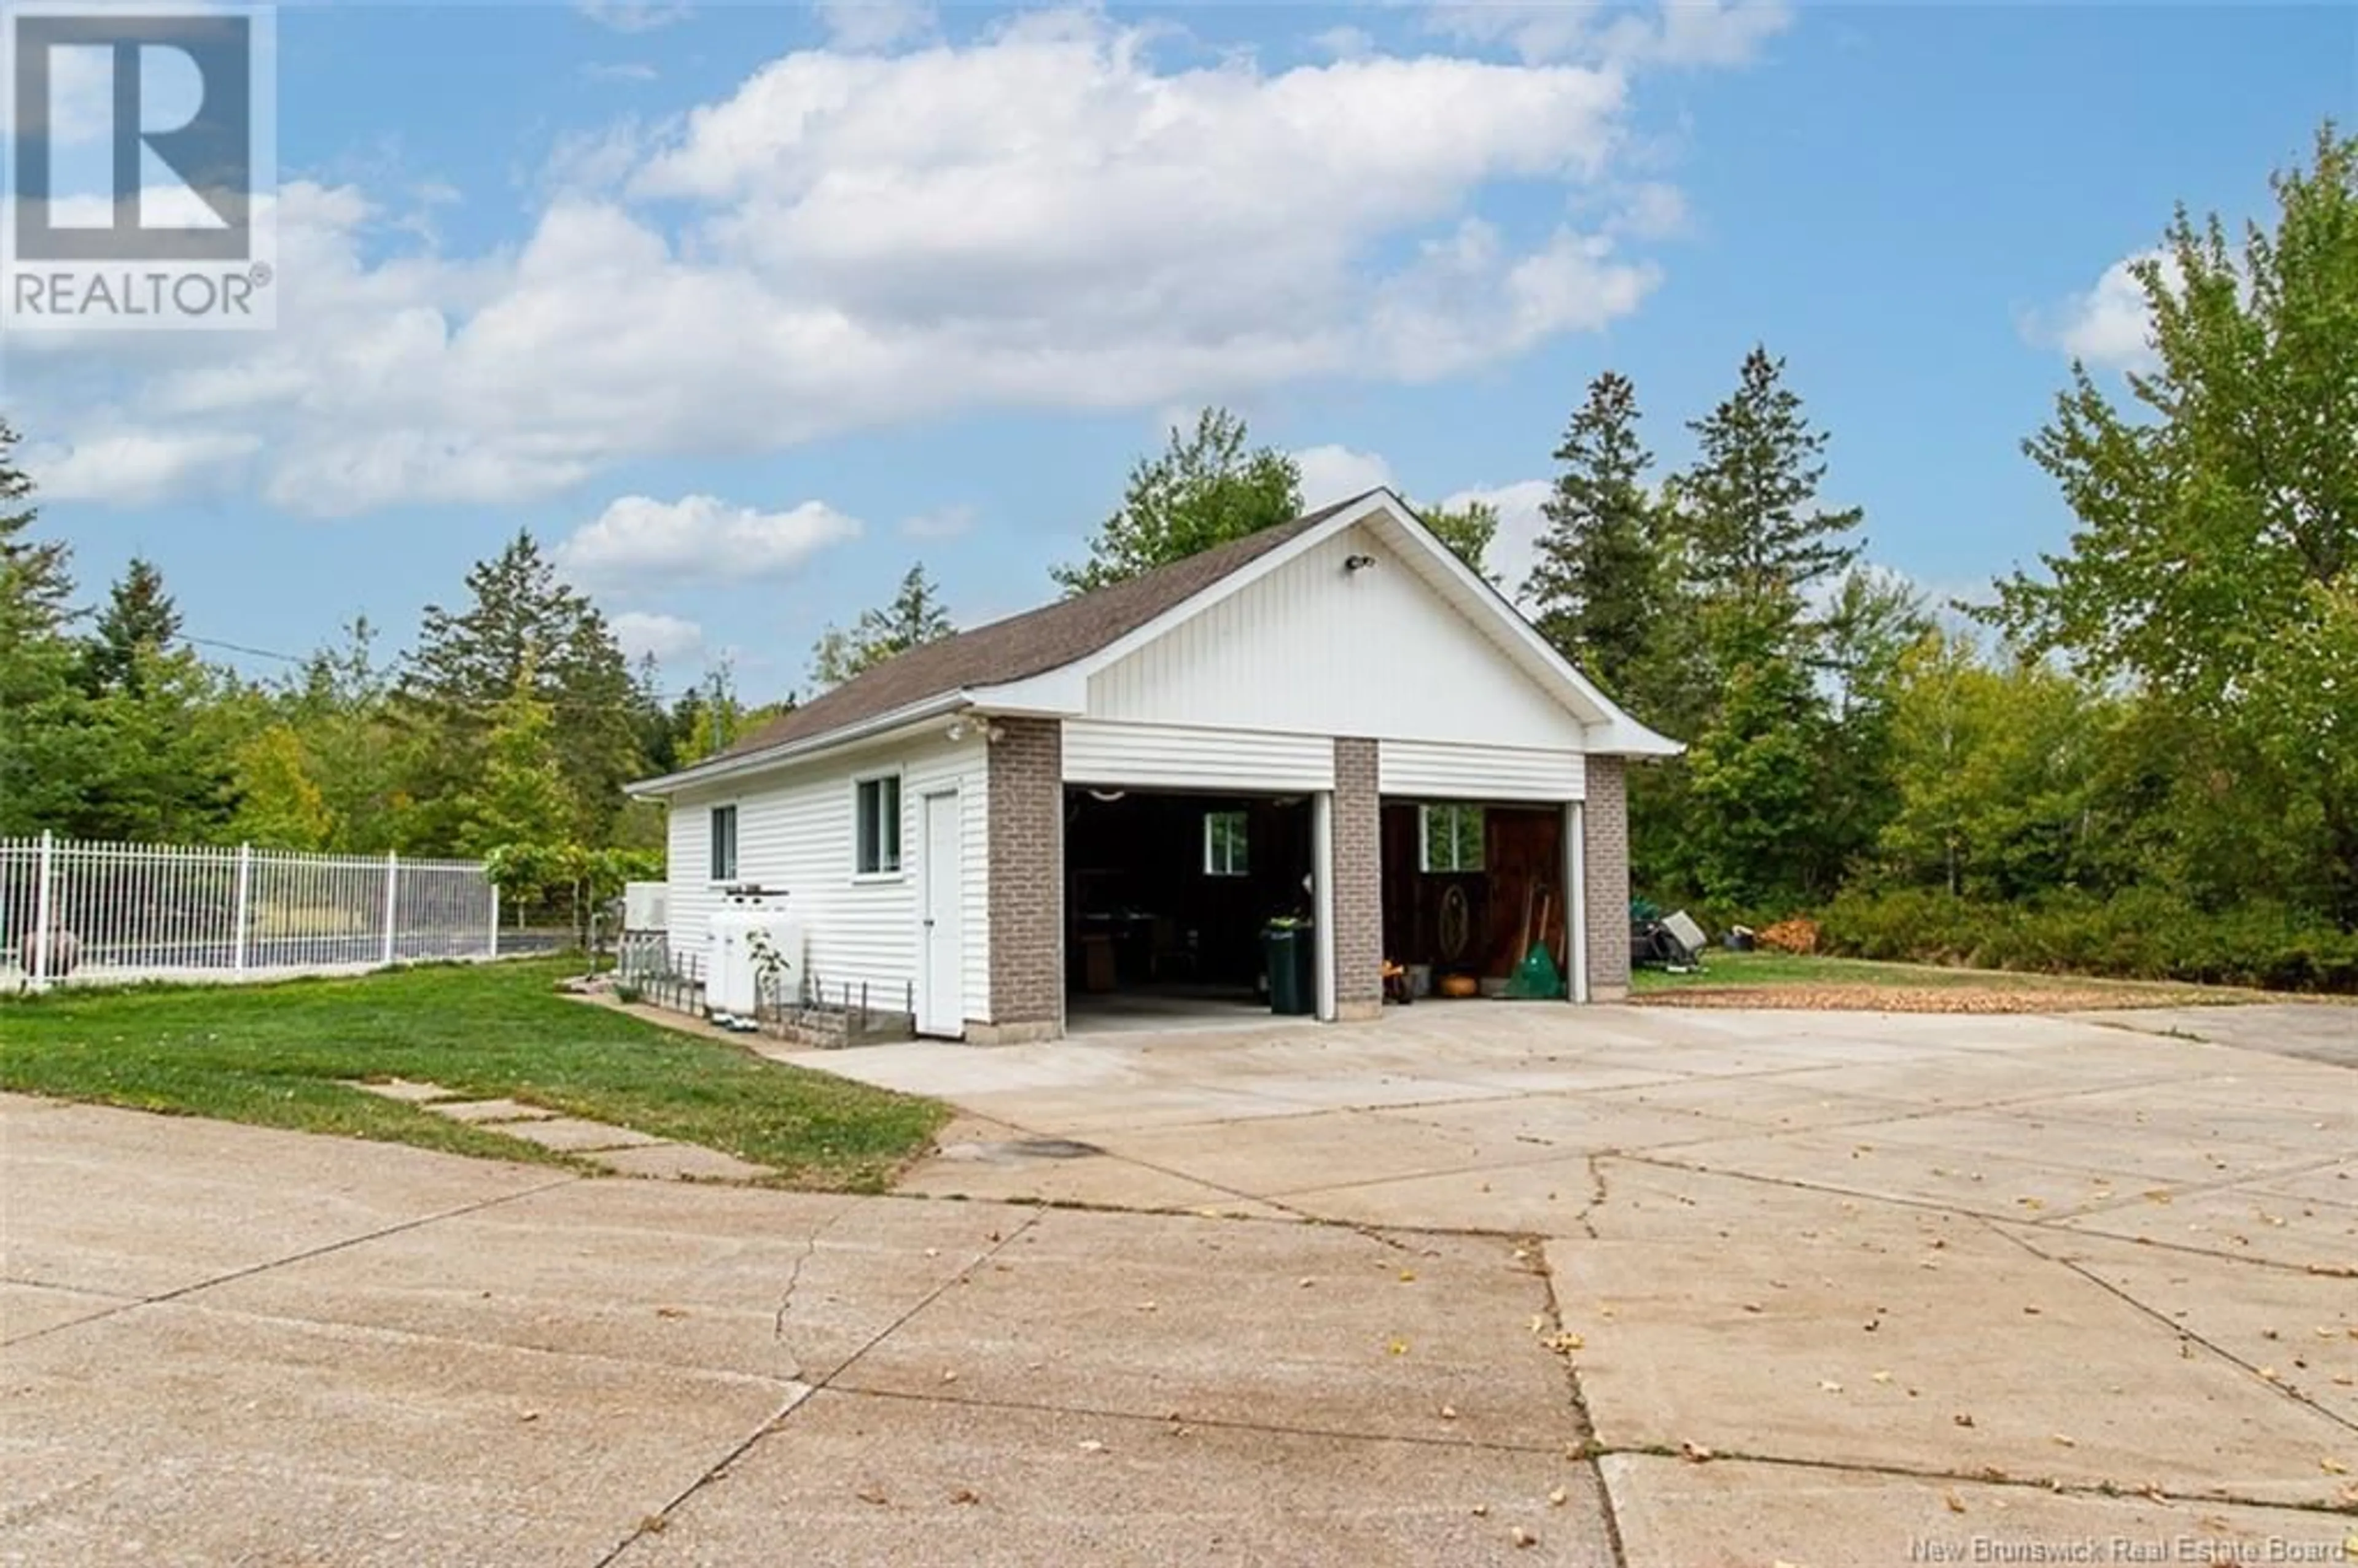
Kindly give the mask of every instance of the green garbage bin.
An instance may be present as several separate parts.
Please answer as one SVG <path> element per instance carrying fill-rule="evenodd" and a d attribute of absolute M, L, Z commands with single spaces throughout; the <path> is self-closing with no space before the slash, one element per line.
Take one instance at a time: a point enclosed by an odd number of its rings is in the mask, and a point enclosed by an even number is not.
<path fill-rule="evenodd" d="M 1314 1013 L 1316 1002 L 1315 957 L 1313 929 L 1307 922 L 1280 920 L 1264 926 L 1263 939 L 1272 1014 L 1308 1015 Z"/>

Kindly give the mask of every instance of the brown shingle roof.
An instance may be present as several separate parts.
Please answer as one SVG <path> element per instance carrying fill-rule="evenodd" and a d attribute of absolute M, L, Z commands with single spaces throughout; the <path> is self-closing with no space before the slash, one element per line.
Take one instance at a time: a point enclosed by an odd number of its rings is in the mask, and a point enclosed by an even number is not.
<path fill-rule="evenodd" d="M 1355 497 L 1131 579 L 915 648 L 892 657 L 773 720 L 709 761 L 739 756 L 817 737 L 957 690 L 1015 681 L 1062 667 L 1094 654 L 1362 498 Z"/>

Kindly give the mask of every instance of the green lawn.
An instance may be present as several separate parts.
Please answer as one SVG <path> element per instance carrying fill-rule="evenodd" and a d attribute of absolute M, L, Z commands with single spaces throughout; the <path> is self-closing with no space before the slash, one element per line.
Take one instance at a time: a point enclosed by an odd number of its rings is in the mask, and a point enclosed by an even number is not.
<path fill-rule="evenodd" d="M 2039 992 L 2106 993 L 2119 996 L 2121 1005 L 2159 1005 L 2267 1000 L 2265 993 L 2171 982 L 2153 982 L 1912 964 L 1758 951 L 1746 953 L 1713 950 L 1699 973 L 1678 974 L 1643 968 L 1633 974 L 1632 989 L 1638 995 L 1682 990 L 1823 987 Z"/>
<path fill-rule="evenodd" d="M 561 961 L 420 968 L 361 978 L 244 987 L 150 988 L 52 994 L 0 1002 L 0 1089 L 414 1144 L 465 1154 L 565 1162 L 534 1145 L 352 1088 L 341 1079 L 427 1079 L 472 1098 L 505 1097 L 722 1151 L 778 1169 L 792 1185 L 880 1191 L 948 1115 L 945 1106 L 766 1061 L 737 1047 L 672 1032 L 555 993 Z"/>

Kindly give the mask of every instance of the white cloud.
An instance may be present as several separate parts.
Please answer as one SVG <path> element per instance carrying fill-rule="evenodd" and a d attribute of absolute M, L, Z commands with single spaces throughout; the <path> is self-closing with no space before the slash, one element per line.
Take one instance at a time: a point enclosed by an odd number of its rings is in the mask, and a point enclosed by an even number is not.
<path fill-rule="evenodd" d="M 1541 509 L 1553 489 L 1547 480 L 1534 479 L 1491 486 L 1478 486 L 1454 492 L 1443 498 L 1441 505 L 1453 510 L 1479 501 L 1497 511 L 1500 524 L 1486 557 L 1489 571 L 1509 599 L 1519 600 L 1522 588 L 1535 560 L 1535 542 L 1546 524 Z"/>
<path fill-rule="evenodd" d="M 1541 249 L 1517 257 L 1507 254 L 1495 228 L 1477 219 L 1466 219 L 1446 239 L 1429 243 L 1414 264 L 1386 281 L 1368 306 L 1377 362 L 1394 378 L 1409 382 L 1431 381 L 1463 373 L 1502 356 L 1517 354 L 1564 331 L 1594 330 L 1634 310 L 1660 279 L 1652 264 L 1625 265 L 1613 259 L 1610 242 L 1560 229 Z"/>
<path fill-rule="evenodd" d="M 2175 277 L 2174 262 L 2161 253 L 2149 253 L 2118 261 L 2106 269 L 2092 290 L 2071 297 L 2058 310 L 2029 319 L 2025 325 L 2026 336 L 2041 346 L 2051 345 L 2094 367 L 2127 370 L 2148 369 L 2155 362 L 2150 338 L 2150 317 L 2144 288 L 2132 270 L 2139 262 L 2160 260 L 2169 276 Z"/>
<path fill-rule="evenodd" d="M 1555 0 L 1442 0 L 1426 10 L 1429 29 L 1466 42 L 1506 46 L 1529 61 L 1592 60 L 1617 65 L 1725 68 L 1748 64 L 1767 40 L 1790 26 L 1794 13 L 1786 0 L 1658 0 L 1658 4 L 1617 8 Z"/>
<path fill-rule="evenodd" d="M 1508 45 L 1526 60 L 1541 61 L 1563 59 L 1595 52 L 1595 14 L 1593 8 L 1545 0 L 1500 0 L 1498 4 L 1477 0 L 1441 0 L 1428 8 L 1425 23 L 1430 30 L 1463 42 Z"/>
<path fill-rule="evenodd" d="M 1339 26 L 1318 33 L 1307 40 L 1310 46 L 1340 59 L 1353 59 L 1362 58 L 1375 52 L 1375 41 L 1368 32 L 1356 27 Z"/>
<path fill-rule="evenodd" d="M 1767 40 L 1786 29 L 1793 19 L 1792 9 L 1781 0 L 1664 0 L 1650 36 L 1641 33 L 1630 57 L 1687 67 L 1733 67 L 1754 59 Z"/>
<path fill-rule="evenodd" d="M 667 27 L 687 18 L 692 9 L 682 0 L 579 0 L 577 9 L 585 17 L 613 31 L 628 34 L 646 33 Z"/>
<path fill-rule="evenodd" d="M 330 515 L 400 503 L 503 504 L 558 496 L 625 460 L 755 454 L 966 408 L 1142 409 L 1237 399 L 1304 378 L 1417 381 L 1458 374 L 1628 315 L 1656 284 L 1656 268 L 1620 248 L 1644 223 L 1513 238 L 1475 215 L 1492 183 L 1541 181 L 1608 200 L 1620 195 L 1631 73 L 1619 67 L 1375 55 L 1276 70 L 1240 58 L 1187 69 L 1157 65 L 1152 28 L 1068 11 L 1032 14 L 972 42 L 882 55 L 806 49 L 765 64 L 730 95 L 655 127 L 621 122 L 568 141 L 547 204 L 514 247 L 469 257 L 445 254 L 355 189 L 289 183 L 276 211 L 283 297 L 277 331 L 193 345 L 112 343 L 47 358 L 60 367 L 51 421 L 249 442 L 251 481 L 277 506 Z M 113 366 L 117 384 L 92 393 L 92 366 Z"/>
<path fill-rule="evenodd" d="M 1358 451 L 1341 445 L 1328 444 L 1296 450 L 1291 454 L 1300 470 L 1303 504 L 1311 511 L 1348 499 L 1372 489 L 1393 485 L 1393 475 L 1388 461 L 1379 455 Z"/>
<path fill-rule="evenodd" d="M 932 7 L 916 0 L 815 0 L 814 6 L 836 48 L 857 51 L 883 49 L 932 33 L 936 20 Z"/>
<path fill-rule="evenodd" d="M 964 504 L 953 504 L 903 519 L 898 528 L 904 536 L 925 541 L 948 539 L 964 534 L 970 530 L 975 520 L 974 508 Z"/>
<path fill-rule="evenodd" d="M 1690 214 L 1684 196 L 1676 187 L 1657 180 L 1636 183 L 1620 195 L 1619 210 L 1606 225 L 1609 232 L 1644 240 L 1663 240 L 1684 234 L 1690 226 Z"/>
<path fill-rule="evenodd" d="M 674 615 L 629 610 L 611 617 L 611 627 L 625 656 L 633 661 L 651 654 L 658 665 L 670 665 L 694 657 L 705 649 L 705 634 L 699 623 Z"/>
<path fill-rule="evenodd" d="M 562 541 L 555 552 L 556 564 L 571 581 L 592 589 L 624 589 L 647 582 L 741 582 L 791 575 L 819 551 L 859 535 L 860 523 L 818 502 L 806 502 L 788 511 L 770 513 L 729 504 L 708 495 L 690 495 L 669 503 L 633 494 L 614 500 L 599 517 Z"/>
<path fill-rule="evenodd" d="M 46 448 L 28 454 L 27 467 L 42 501 L 94 502 L 121 506 L 148 505 L 208 483 L 220 483 L 253 455 L 260 444 L 256 438 L 229 434 L 160 435 L 137 432 L 84 437 L 69 448 Z"/>

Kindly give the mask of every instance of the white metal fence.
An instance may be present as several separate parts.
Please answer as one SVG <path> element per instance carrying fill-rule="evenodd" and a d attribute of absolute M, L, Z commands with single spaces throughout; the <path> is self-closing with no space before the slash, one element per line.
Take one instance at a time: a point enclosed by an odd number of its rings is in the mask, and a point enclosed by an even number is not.
<path fill-rule="evenodd" d="M 499 948 L 499 896 L 478 862 L 319 855 L 237 847 L 182 847 L 71 841 L 45 834 L 37 838 L 0 839 L 0 981 L 10 989 L 61 983 L 265 979 L 362 970 L 406 959 L 496 957 Z"/>

